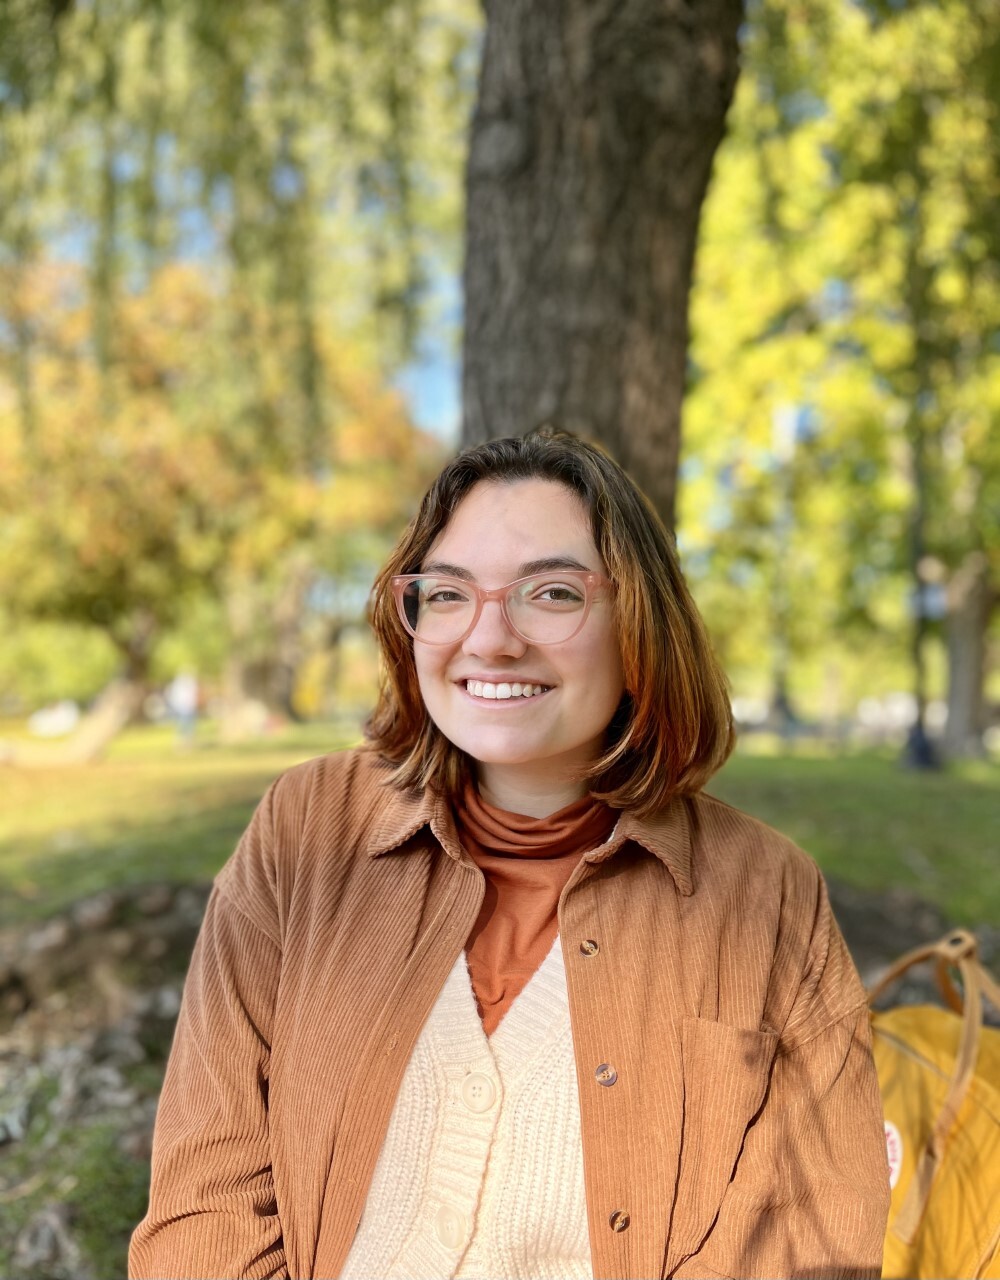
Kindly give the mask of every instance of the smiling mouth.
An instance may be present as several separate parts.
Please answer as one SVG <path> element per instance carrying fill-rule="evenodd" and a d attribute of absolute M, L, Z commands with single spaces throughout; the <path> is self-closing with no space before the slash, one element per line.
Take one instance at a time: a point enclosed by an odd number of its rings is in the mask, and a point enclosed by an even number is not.
<path fill-rule="evenodd" d="M 475 680 L 466 680 L 463 686 L 471 696 L 485 700 L 502 700 L 523 699 L 540 696 L 549 691 L 550 687 L 540 684 L 517 682 L 487 682 Z"/>

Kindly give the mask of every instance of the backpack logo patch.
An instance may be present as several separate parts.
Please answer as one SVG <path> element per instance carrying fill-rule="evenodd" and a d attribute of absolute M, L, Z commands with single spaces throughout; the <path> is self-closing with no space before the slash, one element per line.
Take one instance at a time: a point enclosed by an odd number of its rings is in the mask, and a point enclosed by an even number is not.
<path fill-rule="evenodd" d="M 903 1144 L 899 1129 L 891 1122 L 886 1120 L 884 1125 L 889 1171 L 889 1177 L 890 1189 L 895 1188 L 900 1174 L 903 1156 Z"/>

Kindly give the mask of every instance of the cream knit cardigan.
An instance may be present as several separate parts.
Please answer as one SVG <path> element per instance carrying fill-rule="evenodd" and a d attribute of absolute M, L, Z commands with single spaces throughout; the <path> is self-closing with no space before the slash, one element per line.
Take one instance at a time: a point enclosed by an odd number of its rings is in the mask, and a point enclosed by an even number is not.
<path fill-rule="evenodd" d="M 355 1240 L 340 1279 L 484 1280 L 584 1280 L 592 1275 L 585 1196 L 579 1108 L 564 966 L 558 940 L 488 1040 L 477 1012 L 464 954 L 459 957 L 424 1027 L 407 1067 Z"/>

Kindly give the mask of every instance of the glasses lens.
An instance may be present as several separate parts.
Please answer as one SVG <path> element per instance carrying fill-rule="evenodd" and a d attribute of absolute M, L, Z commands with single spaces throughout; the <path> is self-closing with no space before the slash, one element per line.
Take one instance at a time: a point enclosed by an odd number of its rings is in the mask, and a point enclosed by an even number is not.
<path fill-rule="evenodd" d="M 588 584 L 583 578 L 564 571 L 526 580 L 511 587 L 506 596 L 506 609 L 509 620 L 522 638 L 534 643 L 553 644 L 568 640 L 580 630 L 588 605 Z M 471 628 L 477 610 L 478 594 L 474 587 L 459 579 L 443 577 L 420 577 L 407 582 L 401 594 L 403 620 L 408 631 L 419 640 L 431 644 L 450 644 L 462 640 Z"/>
<path fill-rule="evenodd" d="M 448 643 L 460 639 L 468 629 L 475 612 L 475 594 L 459 580 L 428 577 L 414 580 L 407 583 L 402 594 L 403 611 L 407 627 L 414 636 L 428 643 Z"/>
<path fill-rule="evenodd" d="M 559 643 L 572 637 L 579 628 L 587 603 L 587 587 L 585 582 L 572 576 L 556 574 L 532 579 L 518 584 L 508 596 L 507 604 L 510 617 L 514 625 L 524 638 L 539 643 Z"/>

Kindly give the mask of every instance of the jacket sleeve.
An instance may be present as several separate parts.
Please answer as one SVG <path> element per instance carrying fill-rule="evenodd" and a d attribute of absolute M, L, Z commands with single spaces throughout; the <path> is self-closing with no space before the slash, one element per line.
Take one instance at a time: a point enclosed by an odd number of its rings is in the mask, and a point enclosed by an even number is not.
<path fill-rule="evenodd" d="M 267 927 L 274 901 L 253 921 L 221 887 L 226 871 L 212 893 L 193 956 L 159 1105 L 153 1145 L 149 1211 L 133 1235 L 129 1257 L 129 1277 L 165 1280 L 169 1277 L 241 1278 L 288 1277 L 270 1164 L 267 1102 L 271 1033 L 281 956 L 277 928 Z M 233 860 L 258 859 L 267 806 L 262 805 Z"/>
<path fill-rule="evenodd" d="M 826 902 L 824 886 L 818 947 L 822 957 L 812 963 L 777 1048 L 763 1101 L 745 1133 L 739 1157 L 713 1223 L 698 1250 L 671 1272 L 679 1278 L 766 1277 L 876 1280 L 881 1274 L 883 1243 L 890 1198 L 882 1106 L 872 1053 L 868 1010 L 860 982 Z"/>

